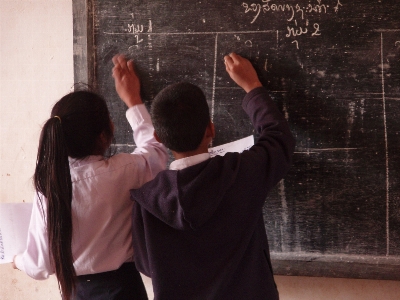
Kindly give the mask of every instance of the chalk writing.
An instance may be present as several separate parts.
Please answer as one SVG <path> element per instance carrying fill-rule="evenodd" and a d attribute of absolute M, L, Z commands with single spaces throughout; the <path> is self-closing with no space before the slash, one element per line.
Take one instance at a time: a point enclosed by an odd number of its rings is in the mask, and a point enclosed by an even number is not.
<path fill-rule="evenodd" d="M 150 19 L 146 29 L 146 26 L 142 24 L 130 23 L 128 23 L 126 29 L 125 27 L 125 32 L 134 34 L 141 33 L 145 32 L 150 33 L 152 32 L 152 22 Z"/>
<path fill-rule="evenodd" d="M 135 39 L 136 41 L 135 45 L 131 46 L 130 47 L 130 48 L 134 47 L 137 48 L 139 44 L 143 42 L 143 40 L 144 39 L 140 38 L 139 34 L 146 33 L 152 33 L 153 29 L 152 26 L 152 22 L 150 19 L 147 26 L 147 29 L 146 26 L 142 24 L 132 23 L 128 23 L 126 29 L 125 27 L 125 32 L 129 33 L 134 34 Z M 130 14 L 134 19 L 134 15 L 132 12 L 131 14 Z"/>
<path fill-rule="evenodd" d="M 251 22 L 252 23 L 254 23 L 260 14 L 261 12 L 266 13 L 271 11 L 272 12 L 289 12 L 291 16 L 288 20 L 294 19 L 293 18 L 295 13 L 295 9 L 293 5 L 285 4 L 272 4 L 268 3 L 272 0 L 263 0 L 261 1 L 266 4 L 253 3 L 249 5 L 248 3 L 243 2 L 242 5 L 245 9 L 245 13 L 253 12 L 256 14 Z"/>
<path fill-rule="evenodd" d="M 321 35 L 319 28 L 319 24 L 318 23 L 314 23 L 313 26 L 315 30 L 315 31 L 310 35 L 315 36 Z"/>
<path fill-rule="evenodd" d="M 334 7 L 334 11 L 337 13 L 339 9 L 339 6 L 343 6 L 342 5 L 339 0 L 337 1 L 337 5 Z"/>
<path fill-rule="evenodd" d="M 290 37 L 292 36 L 294 37 L 309 33 L 308 32 L 308 29 L 306 27 L 304 28 L 297 26 L 297 21 L 295 21 L 295 26 L 297 27 L 293 27 L 287 26 L 288 34 L 287 32 L 286 37 Z M 307 23 L 306 25 L 308 25 Z"/>
<path fill-rule="evenodd" d="M 285 35 L 288 38 L 295 38 L 304 35 L 310 35 L 311 37 L 320 36 L 321 32 L 320 24 L 315 22 L 310 22 L 312 15 L 318 15 L 327 14 L 332 7 L 335 13 L 338 13 L 339 8 L 343 6 L 340 0 L 334 0 L 334 6 L 323 3 L 323 0 L 312 0 L 307 4 L 302 5 L 298 3 L 297 4 L 277 3 L 280 1 L 268 0 L 261 0 L 261 3 L 250 3 L 244 2 L 240 5 L 244 8 L 244 14 L 254 14 L 250 22 L 252 25 L 258 19 L 261 13 L 265 14 L 269 13 L 282 14 L 290 24 L 287 25 L 286 29 L 287 31 Z M 298 50 L 299 48 L 299 44 L 297 40 L 291 41 L 293 42 Z"/>
<path fill-rule="evenodd" d="M 134 33 L 142 33 L 144 28 L 144 26 L 142 25 L 132 24 L 128 24 L 128 32 L 131 33 L 131 32 Z"/>
<path fill-rule="evenodd" d="M 247 40 L 245 43 L 245 46 L 250 47 L 252 47 L 252 41 L 251 40 Z"/>

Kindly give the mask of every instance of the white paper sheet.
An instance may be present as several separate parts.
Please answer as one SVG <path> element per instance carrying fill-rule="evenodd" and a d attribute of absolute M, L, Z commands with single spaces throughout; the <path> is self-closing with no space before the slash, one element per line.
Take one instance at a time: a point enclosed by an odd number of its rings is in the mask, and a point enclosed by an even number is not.
<path fill-rule="evenodd" d="M 225 153 L 230 152 L 236 152 L 240 153 L 254 145 L 254 139 L 253 134 L 249 136 L 242 139 L 218 146 L 210 148 L 209 149 L 210 156 L 213 157 L 217 155 L 223 156 Z"/>
<path fill-rule="evenodd" d="M 0 264 L 12 262 L 14 255 L 21 253 L 26 249 L 28 230 L 32 209 L 32 203 L 0 203 Z"/>

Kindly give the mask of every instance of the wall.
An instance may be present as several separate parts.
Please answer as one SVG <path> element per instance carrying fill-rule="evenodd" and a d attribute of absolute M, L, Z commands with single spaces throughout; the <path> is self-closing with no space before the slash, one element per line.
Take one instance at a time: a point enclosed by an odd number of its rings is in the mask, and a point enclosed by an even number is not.
<path fill-rule="evenodd" d="M 49 117 L 52 104 L 69 91 L 73 83 L 73 61 L 72 4 L 71 0 L 14 0 L 8 1 L 0 0 L 0 144 L 0 202 L 31 202 L 33 197 L 32 180 L 41 125 Z M 59 299 L 57 283 L 54 277 L 45 281 L 36 281 L 19 271 L 12 269 L 10 264 L 0 265 L 0 300 L 17 299 Z"/>
<path fill-rule="evenodd" d="M 31 202 L 33 193 L 31 178 L 34 168 L 37 144 L 41 125 L 48 117 L 53 103 L 70 90 L 73 83 L 73 71 L 72 0 L 14 0 L 8 1 L 0 0 L 0 162 L 0 202 Z M 334 300 L 341 299 L 346 300 L 399 299 L 400 291 L 400 282 L 344 279 L 295 277 L 275 276 L 282 300 L 310 300 L 315 299 Z M 0 299 L 5 300 L 25 299 L 60 299 L 55 278 L 44 281 L 35 281 L 20 271 L 14 270 L 8 265 L 0 265 Z"/>

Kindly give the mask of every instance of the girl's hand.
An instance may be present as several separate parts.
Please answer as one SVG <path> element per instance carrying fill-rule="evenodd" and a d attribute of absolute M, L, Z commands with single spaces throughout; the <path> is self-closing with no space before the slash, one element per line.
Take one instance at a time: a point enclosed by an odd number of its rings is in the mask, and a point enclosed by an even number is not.
<path fill-rule="evenodd" d="M 140 94 L 140 81 L 135 71 L 133 62 L 132 60 L 126 61 L 126 58 L 122 55 L 115 55 L 112 60 L 114 64 L 112 71 L 112 75 L 114 79 L 115 83 L 115 87 L 117 92 L 119 96 L 125 104 L 129 107 L 139 104 L 143 104 Z"/>

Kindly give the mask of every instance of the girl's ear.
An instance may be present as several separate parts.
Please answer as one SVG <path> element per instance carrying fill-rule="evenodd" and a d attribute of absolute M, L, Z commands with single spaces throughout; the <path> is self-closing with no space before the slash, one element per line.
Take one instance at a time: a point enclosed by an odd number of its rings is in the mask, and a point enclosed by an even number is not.
<path fill-rule="evenodd" d="M 98 137 L 97 139 L 96 148 L 94 149 L 94 153 L 90 154 L 93 155 L 104 155 L 105 152 L 110 145 L 111 142 L 107 134 L 103 131 Z"/>

